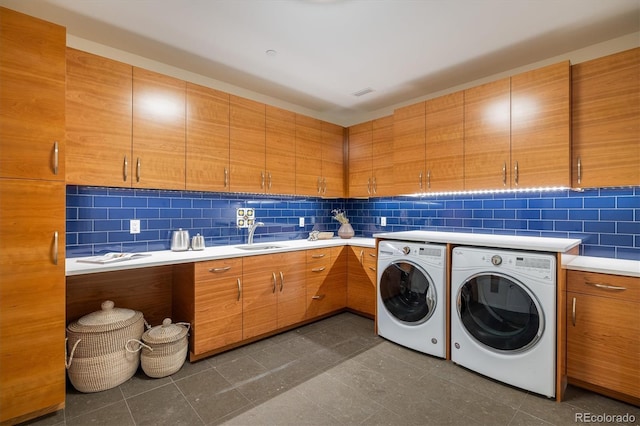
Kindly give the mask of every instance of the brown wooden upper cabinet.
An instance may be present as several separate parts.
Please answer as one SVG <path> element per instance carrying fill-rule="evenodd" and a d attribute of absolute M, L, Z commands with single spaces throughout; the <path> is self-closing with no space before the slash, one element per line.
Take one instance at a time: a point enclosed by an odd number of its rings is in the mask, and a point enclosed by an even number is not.
<path fill-rule="evenodd" d="M 186 127 L 186 189 L 191 190 L 224 192 L 229 191 L 229 150 L 230 146 L 229 135 L 230 105 L 229 94 L 213 89 L 193 84 L 187 82 Z"/>
<path fill-rule="evenodd" d="M 186 146 L 185 137 L 186 83 L 181 80 L 140 68 L 133 67 L 133 120 L 132 129 L 133 151 L 133 171 L 132 186 L 140 188 L 169 189 L 185 189 L 185 156 Z"/>
<path fill-rule="evenodd" d="M 265 138 L 266 120 L 266 113 L 265 104 L 237 96 L 231 95 L 230 100 L 230 187 L 232 192 L 241 192 L 260 193 L 265 191 L 267 178 L 264 167 L 266 148 Z"/>
<path fill-rule="evenodd" d="M 510 156 L 510 78 L 506 78 L 465 90 L 464 117 L 464 186 L 466 190 L 501 189 L 509 187 Z"/>
<path fill-rule="evenodd" d="M 464 164 L 465 190 L 503 189 L 554 186 L 569 186 L 570 118 L 570 64 L 565 62 L 541 68 L 465 90 Z"/>
<path fill-rule="evenodd" d="M 425 137 L 425 102 L 415 104 L 396 109 L 394 113 L 394 125 L 393 132 L 394 136 L 393 171 L 394 191 L 396 195 L 405 194 L 410 194 L 424 191 L 424 168 L 426 152 Z"/>
<path fill-rule="evenodd" d="M 462 191 L 464 187 L 464 92 L 461 91 L 425 101 L 426 128 L 425 132 L 426 156 L 423 188 L 425 192 Z"/>
<path fill-rule="evenodd" d="M 132 180 L 132 103 L 132 75 L 133 69 L 130 65 L 78 50 L 67 48 L 66 130 L 67 134 L 66 179 L 68 184 L 130 187 Z"/>
<path fill-rule="evenodd" d="M 13 178 L 25 178 L 64 181 L 65 175 L 65 58 L 66 31 L 64 27 L 30 17 L 2 7 L 0 41 L 0 80 L 2 88 L 0 92 L 0 111 L 2 111 L 2 125 L 0 131 L 0 177 Z"/>
<path fill-rule="evenodd" d="M 393 163 L 391 159 L 393 155 L 393 116 L 389 116 L 356 125 L 349 128 L 349 197 L 365 197 L 388 196 L 393 194 Z"/>
<path fill-rule="evenodd" d="M 296 194 L 301 195 L 327 197 L 344 197 L 344 174 L 343 170 L 344 158 L 344 127 L 322 121 L 314 118 L 297 114 L 296 119 L 296 160 L 295 164 L 296 176 Z"/>
<path fill-rule="evenodd" d="M 640 183 L 640 47 L 578 64 L 572 65 L 572 186 L 581 188 L 636 185 Z"/>
<path fill-rule="evenodd" d="M 521 188 L 562 186 L 570 187 L 570 99 L 570 63 L 566 61 L 522 73 L 511 77 L 511 163 L 510 178 L 511 188 Z"/>
<path fill-rule="evenodd" d="M 296 181 L 296 170 L 295 166 L 296 158 L 296 145 L 295 141 L 296 131 L 295 122 L 296 114 L 292 112 L 279 108 L 267 105 L 266 108 L 266 141 L 265 172 L 266 176 L 265 193 L 295 195 Z"/>

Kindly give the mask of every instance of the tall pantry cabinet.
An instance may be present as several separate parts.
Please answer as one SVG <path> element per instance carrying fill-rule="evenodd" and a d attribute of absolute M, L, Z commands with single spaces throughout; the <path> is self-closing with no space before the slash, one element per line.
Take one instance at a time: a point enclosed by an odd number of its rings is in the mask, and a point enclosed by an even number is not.
<path fill-rule="evenodd" d="M 0 423 L 16 423 L 63 408 L 65 395 L 65 302 L 65 184 L 64 180 L 65 90 L 65 63 L 66 33 L 65 28 L 0 7 L 0 108 L 1 112 L 0 125 Z"/>

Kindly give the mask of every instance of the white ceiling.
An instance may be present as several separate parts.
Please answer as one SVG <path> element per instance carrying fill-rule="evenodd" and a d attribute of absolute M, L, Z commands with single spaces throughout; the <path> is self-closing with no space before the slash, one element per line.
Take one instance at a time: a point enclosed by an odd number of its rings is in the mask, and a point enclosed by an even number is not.
<path fill-rule="evenodd" d="M 338 124 L 349 125 L 357 117 L 471 81 L 640 31 L 640 0 L 0 0 L 1 4 L 66 26 L 69 34 L 161 62 L 298 106 L 334 120 Z M 371 93 L 358 97 L 352 94 L 366 88 L 374 89 Z M 275 56 L 268 55 L 267 50 L 276 50 Z"/>

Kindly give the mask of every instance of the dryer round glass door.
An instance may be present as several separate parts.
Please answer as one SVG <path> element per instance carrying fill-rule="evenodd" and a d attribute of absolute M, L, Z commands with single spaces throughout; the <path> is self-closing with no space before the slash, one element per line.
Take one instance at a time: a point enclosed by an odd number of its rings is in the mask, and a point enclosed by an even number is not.
<path fill-rule="evenodd" d="M 485 273 L 473 276 L 461 286 L 457 296 L 457 311 L 463 327 L 476 341 L 495 350 L 513 352 L 525 351 L 536 343 L 540 338 L 544 330 L 544 322 L 543 315 L 540 305 L 535 297 L 526 286 L 511 277 L 498 274 Z"/>
<path fill-rule="evenodd" d="M 385 268 L 380 277 L 379 289 L 382 302 L 386 310 L 399 321 L 412 325 L 417 325 L 425 322 L 433 315 L 437 301 L 437 296 L 432 279 L 425 270 L 418 265 L 407 261 L 394 261 Z"/>

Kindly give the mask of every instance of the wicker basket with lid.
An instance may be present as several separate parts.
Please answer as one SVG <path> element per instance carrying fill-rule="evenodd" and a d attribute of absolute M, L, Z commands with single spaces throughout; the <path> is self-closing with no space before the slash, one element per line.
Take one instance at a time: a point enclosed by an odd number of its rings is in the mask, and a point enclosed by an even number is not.
<path fill-rule="evenodd" d="M 112 388 L 126 381 L 134 375 L 139 365 L 140 360 L 139 354 L 133 354 L 126 350 L 126 344 L 129 339 L 140 338 L 144 331 L 144 319 L 142 313 L 131 309 L 115 308 L 113 301 L 104 301 L 101 306 L 101 310 L 91 313 L 68 325 L 67 330 L 67 348 L 69 355 L 67 366 L 69 378 L 73 386 L 81 392 L 96 392 Z"/>
<path fill-rule="evenodd" d="M 162 324 L 146 331 L 142 336 L 142 342 L 139 342 L 142 349 L 141 358 L 141 365 L 143 370 L 149 377 L 158 378 L 165 377 L 178 371 L 184 363 L 188 352 L 188 335 L 189 323 L 177 323 L 173 324 L 170 318 L 165 318 Z"/>

